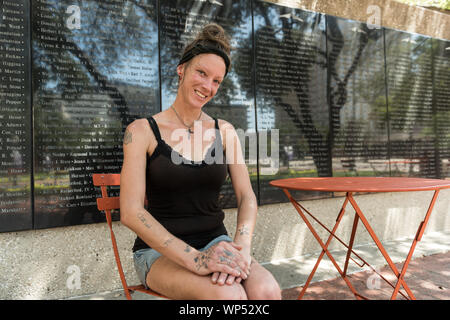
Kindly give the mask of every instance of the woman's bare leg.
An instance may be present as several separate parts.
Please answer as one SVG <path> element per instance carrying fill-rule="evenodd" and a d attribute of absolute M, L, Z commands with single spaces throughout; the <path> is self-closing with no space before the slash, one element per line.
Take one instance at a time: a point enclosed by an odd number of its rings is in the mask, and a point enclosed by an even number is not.
<path fill-rule="evenodd" d="M 281 290 L 278 283 L 270 272 L 262 266 L 254 259 L 252 257 L 251 271 L 248 278 L 243 283 L 244 288 L 248 299 L 251 300 L 281 300 Z"/>
<path fill-rule="evenodd" d="M 281 299 L 281 291 L 277 282 L 269 271 L 259 264 L 256 260 L 252 259 L 251 271 L 248 279 L 244 281 L 240 284 L 235 282 L 231 285 L 225 284 L 223 285 L 213 284 L 210 275 L 206 276 L 201 276 L 197 275 L 177 264 L 162 255 L 153 264 L 147 276 L 147 284 L 153 290 L 171 299 L 202 300 L 243 300 L 247 299 L 256 300 L 272 300 Z"/>
<path fill-rule="evenodd" d="M 244 288 L 241 284 L 235 283 L 232 285 L 226 285 L 220 286 L 211 282 L 211 276 L 199 276 L 165 257 L 161 255 L 153 264 L 147 275 L 147 285 L 153 290 L 171 299 L 202 300 L 243 300 L 247 299 Z"/>

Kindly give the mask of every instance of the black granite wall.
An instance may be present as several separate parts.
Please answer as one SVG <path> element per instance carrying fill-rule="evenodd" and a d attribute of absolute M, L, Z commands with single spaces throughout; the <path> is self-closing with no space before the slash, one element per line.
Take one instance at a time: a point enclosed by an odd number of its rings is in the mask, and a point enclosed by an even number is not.
<path fill-rule="evenodd" d="M 135 0 L 85 1 L 63 0 L 0 0 L 0 232 L 83 224 L 104 221 L 96 208 L 95 200 L 99 193 L 91 184 L 91 174 L 120 172 L 122 157 L 122 137 L 126 126 L 135 119 L 149 116 L 169 107 L 176 94 L 177 83 L 176 66 L 184 46 L 205 23 L 216 22 L 222 25 L 232 38 L 232 71 L 223 83 L 217 96 L 204 110 L 209 114 L 231 122 L 241 135 L 253 187 L 261 204 L 286 201 L 284 195 L 268 184 L 271 179 L 305 176 L 405 176 L 445 178 L 450 176 L 450 42 L 317 13 L 284 7 L 256 0 L 179 1 Z M 231 182 L 227 181 L 220 198 L 224 207 L 236 207 Z M 296 193 L 297 198 L 312 198 L 319 196 L 311 193 Z"/>

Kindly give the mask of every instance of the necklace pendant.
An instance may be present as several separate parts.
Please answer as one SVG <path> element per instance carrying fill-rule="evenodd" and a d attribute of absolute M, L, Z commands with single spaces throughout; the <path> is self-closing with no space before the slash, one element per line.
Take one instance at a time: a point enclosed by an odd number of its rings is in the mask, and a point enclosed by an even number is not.
<path fill-rule="evenodd" d="M 188 139 L 190 139 L 190 135 L 194 133 L 191 129 L 192 128 L 188 128 Z"/>

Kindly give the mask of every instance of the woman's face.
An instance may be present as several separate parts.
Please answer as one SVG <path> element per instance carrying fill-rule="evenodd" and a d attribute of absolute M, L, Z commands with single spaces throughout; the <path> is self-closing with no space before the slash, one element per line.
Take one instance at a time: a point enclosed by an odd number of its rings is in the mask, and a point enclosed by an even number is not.
<path fill-rule="evenodd" d="M 221 57 L 214 54 L 200 54 L 188 62 L 178 66 L 177 71 L 181 78 L 178 92 L 181 96 L 185 104 L 195 108 L 200 108 L 208 102 L 215 96 L 224 76 L 226 67 L 225 63 Z"/>

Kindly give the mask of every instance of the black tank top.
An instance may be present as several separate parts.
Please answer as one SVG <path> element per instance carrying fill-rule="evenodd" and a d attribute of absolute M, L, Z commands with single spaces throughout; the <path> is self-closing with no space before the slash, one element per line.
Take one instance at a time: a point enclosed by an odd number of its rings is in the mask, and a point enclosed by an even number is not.
<path fill-rule="evenodd" d="M 146 193 L 148 201 L 148 212 L 171 233 L 196 249 L 202 248 L 210 241 L 219 235 L 228 234 L 223 222 L 224 213 L 219 204 L 219 196 L 221 188 L 227 178 L 227 168 L 223 151 L 222 142 L 217 119 L 215 119 L 215 139 L 202 161 L 194 162 L 183 157 L 165 142 L 161 137 L 156 121 L 151 116 L 148 120 L 151 128 L 157 140 L 157 146 L 151 156 L 147 155 L 146 178 Z M 149 247 L 143 240 L 137 237 L 133 247 L 133 252 Z"/>

